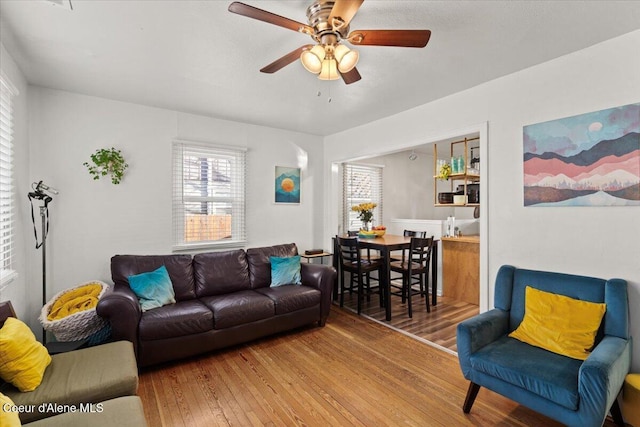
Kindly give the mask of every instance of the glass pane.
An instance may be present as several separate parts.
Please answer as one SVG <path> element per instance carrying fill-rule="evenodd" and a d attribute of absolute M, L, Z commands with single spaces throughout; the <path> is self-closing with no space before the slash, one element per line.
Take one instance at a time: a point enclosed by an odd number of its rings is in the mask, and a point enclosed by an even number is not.
<path fill-rule="evenodd" d="M 232 238 L 232 203 L 206 202 L 189 202 L 185 204 L 185 222 L 184 226 L 185 242 L 218 241 Z"/>

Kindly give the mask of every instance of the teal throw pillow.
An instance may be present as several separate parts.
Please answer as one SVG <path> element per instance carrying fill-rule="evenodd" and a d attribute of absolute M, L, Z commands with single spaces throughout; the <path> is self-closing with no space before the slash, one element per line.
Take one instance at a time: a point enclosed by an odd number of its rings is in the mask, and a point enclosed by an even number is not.
<path fill-rule="evenodd" d="M 138 298 L 142 311 L 146 311 L 155 308 L 176 302 L 174 290 L 166 267 L 164 265 L 153 271 L 130 276 L 128 278 L 130 287 Z"/>
<path fill-rule="evenodd" d="M 300 262 L 300 255 L 289 257 L 270 257 L 271 267 L 271 287 L 275 287 L 283 285 L 289 285 L 293 284 L 298 285 L 302 284 L 300 269 L 301 269 Z"/>

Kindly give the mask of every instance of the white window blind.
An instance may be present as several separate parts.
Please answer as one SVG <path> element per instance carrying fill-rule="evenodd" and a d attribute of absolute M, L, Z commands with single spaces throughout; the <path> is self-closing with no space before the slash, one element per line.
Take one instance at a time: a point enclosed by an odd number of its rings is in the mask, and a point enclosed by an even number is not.
<path fill-rule="evenodd" d="M 17 275 L 14 265 L 14 235 L 15 231 L 14 212 L 13 159 L 13 120 L 12 99 L 17 93 L 10 81 L 0 72 L 0 286 L 6 284 Z"/>
<path fill-rule="evenodd" d="M 361 228 L 362 224 L 357 212 L 351 210 L 352 207 L 361 203 L 376 203 L 377 205 L 373 212 L 374 224 L 383 224 L 383 205 L 382 176 L 383 168 L 378 166 L 344 163 L 343 168 L 343 229 L 345 232 L 350 231 L 356 231 Z"/>
<path fill-rule="evenodd" d="M 243 246 L 246 241 L 245 222 L 245 189 L 246 149 L 218 146 L 186 141 L 173 141 L 173 210 L 174 250 L 207 247 L 224 247 Z"/>

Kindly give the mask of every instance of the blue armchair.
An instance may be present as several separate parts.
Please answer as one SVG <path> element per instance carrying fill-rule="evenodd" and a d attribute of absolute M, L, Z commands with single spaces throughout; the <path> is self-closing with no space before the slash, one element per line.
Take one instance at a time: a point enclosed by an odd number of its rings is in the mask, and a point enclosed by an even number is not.
<path fill-rule="evenodd" d="M 606 280 L 582 276 L 520 269 L 510 266 L 502 266 L 496 276 L 494 309 L 460 323 L 457 328 L 457 344 L 459 361 L 464 376 L 470 383 L 463 409 L 464 413 L 469 413 L 480 388 L 485 387 L 523 405 L 569 426 L 590 427 L 602 426 L 610 409 L 616 425 L 624 425 L 616 398 L 631 366 L 631 339 L 629 333 L 627 283 L 620 279 Z M 586 301 L 606 303 L 606 311 L 591 353 L 584 361 L 570 358 L 530 345 L 508 336 L 523 320 L 525 308 L 525 286 Z"/>

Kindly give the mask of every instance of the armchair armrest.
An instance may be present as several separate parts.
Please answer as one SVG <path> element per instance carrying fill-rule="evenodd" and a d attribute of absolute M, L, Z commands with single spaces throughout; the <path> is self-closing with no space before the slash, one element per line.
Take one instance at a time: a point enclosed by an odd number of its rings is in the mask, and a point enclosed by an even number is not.
<path fill-rule="evenodd" d="M 578 379 L 578 390 L 580 398 L 580 405 L 590 408 L 588 414 L 606 414 L 620 391 L 626 375 L 629 371 L 631 360 L 631 341 L 611 336 L 605 336 L 580 367 Z"/>
<path fill-rule="evenodd" d="M 483 347 L 493 342 L 509 332 L 509 312 L 498 309 L 494 309 L 489 311 L 485 312 L 459 323 L 457 327 L 457 347 L 460 365 L 463 373 L 466 379 L 471 369 L 470 356 Z"/>
<path fill-rule="evenodd" d="M 321 294 L 321 311 L 320 326 L 324 326 L 329 314 L 332 301 L 332 294 L 334 285 L 337 278 L 337 273 L 334 267 L 328 265 L 308 264 L 301 264 L 301 272 L 302 284 L 320 290 Z"/>
<path fill-rule="evenodd" d="M 97 314 L 109 321 L 112 329 L 112 341 L 126 340 L 132 342 L 137 355 L 138 333 L 138 327 L 142 313 L 138 299 L 131 289 L 126 286 L 118 285 L 114 285 L 99 301 L 96 310 Z"/>

